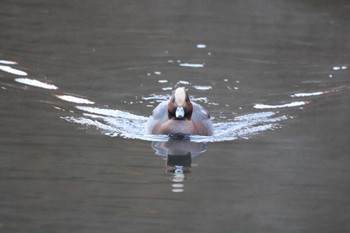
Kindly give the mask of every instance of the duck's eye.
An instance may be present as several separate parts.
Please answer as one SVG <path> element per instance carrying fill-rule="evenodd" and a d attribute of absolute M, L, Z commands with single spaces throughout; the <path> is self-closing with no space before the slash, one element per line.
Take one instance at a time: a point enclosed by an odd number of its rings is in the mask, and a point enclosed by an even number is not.
<path fill-rule="evenodd" d="M 170 100 L 174 103 L 175 102 L 175 98 L 173 98 Z"/>
<path fill-rule="evenodd" d="M 168 110 L 168 115 L 171 116 L 175 116 L 175 110 L 177 109 L 172 109 L 174 110 Z"/>

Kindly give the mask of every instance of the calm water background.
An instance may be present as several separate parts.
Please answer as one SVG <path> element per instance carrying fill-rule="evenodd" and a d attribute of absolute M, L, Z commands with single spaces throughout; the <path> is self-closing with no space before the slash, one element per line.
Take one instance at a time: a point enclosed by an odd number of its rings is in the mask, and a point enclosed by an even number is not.
<path fill-rule="evenodd" d="M 350 117 L 350 3 L 346 1 L 72 1 L 42 1 L 6 0 L 0 2 L 0 60 L 17 61 L 12 67 L 27 72 L 28 77 L 56 85 L 60 89 L 53 91 L 21 84 L 14 80 L 19 76 L 0 70 L 0 232 L 343 232 L 350 232 Z M 164 158 L 157 156 L 148 141 L 106 136 L 98 129 L 68 122 L 62 118 L 70 114 L 82 116 L 73 104 L 56 98 L 55 94 L 68 94 L 93 100 L 96 106 L 128 112 L 141 116 L 149 116 L 156 103 L 143 97 L 168 94 L 179 81 L 188 88 L 193 96 L 208 98 L 202 105 L 209 110 L 217 123 L 231 121 L 240 116 L 261 111 L 253 107 L 260 104 L 277 106 L 301 100 L 309 104 L 299 107 L 282 107 L 272 110 L 287 116 L 278 129 L 258 133 L 246 139 L 209 143 L 206 152 L 192 159 L 192 172 L 186 176 L 181 193 L 172 192 L 171 174 L 167 174 Z M 296 93 L 319 93 L 323 93 L 298 98 L 290 96 Z M 183 67 L 183 63 L 204 65 L 202 67 Z M 205 86 L 202 90 L 194 86 Z"/>

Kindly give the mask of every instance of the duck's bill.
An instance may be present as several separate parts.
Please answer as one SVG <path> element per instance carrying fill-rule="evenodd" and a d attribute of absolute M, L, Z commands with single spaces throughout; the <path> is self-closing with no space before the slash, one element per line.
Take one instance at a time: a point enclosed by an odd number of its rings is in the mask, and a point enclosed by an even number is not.
<path fill-rule="evenodd" d="M 175 117 L 180 119 L 183 118 L 184 118 L 185 112 L 183 107 L 177 107 L 175 113 Z"/>

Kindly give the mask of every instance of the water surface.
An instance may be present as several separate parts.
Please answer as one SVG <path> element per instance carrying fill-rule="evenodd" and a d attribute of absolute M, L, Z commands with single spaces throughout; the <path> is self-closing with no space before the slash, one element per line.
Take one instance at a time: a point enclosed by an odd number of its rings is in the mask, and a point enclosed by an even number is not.
<path fill-rule="evenodd" d="M 253 1 L 154 1 L 136 2 L 122 1 L 86 2 L 66 1 L 52 2 L 38 0 L 33 2 L 19 0 L 0 2 L 0 108 L 0 232 L 346 232 L 350 231 L 349 147 L 350 83 L 350 51 L 349 36 L 350 4 L 346 1 L 305 1 L 297 3 L 286 1 L 265 2 Z M 193 100 L 206 108 L 213 118 L 215 132 L 212 137 L 191 136 L 190 140 L 174 141 L 165 136 L 146 135 L 143 130 L 145 121 L 160 101 L 166 101 L 176 86 L 186 86 Z"/>

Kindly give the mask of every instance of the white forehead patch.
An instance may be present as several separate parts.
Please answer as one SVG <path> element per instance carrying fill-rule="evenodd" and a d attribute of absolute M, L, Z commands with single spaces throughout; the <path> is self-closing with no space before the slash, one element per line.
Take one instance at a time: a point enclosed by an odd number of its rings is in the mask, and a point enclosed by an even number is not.
<path fill-rule="evenodd" d="M 185 88 L 177 88 L 174 93 L 175 102 L 177 106 L 183 106 L 185 103 L 186 97 L 186 93 Z"/>

